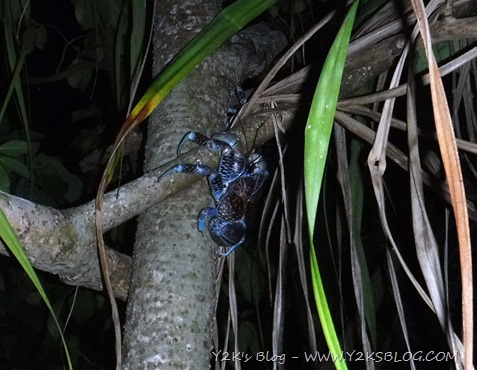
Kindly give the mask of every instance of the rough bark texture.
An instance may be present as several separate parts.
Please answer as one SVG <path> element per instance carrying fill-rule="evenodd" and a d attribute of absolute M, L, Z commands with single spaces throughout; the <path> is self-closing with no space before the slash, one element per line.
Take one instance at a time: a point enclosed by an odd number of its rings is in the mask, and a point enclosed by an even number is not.
<path fill-rule="evenodd" d="M 35 268 L 59 275 L 65 283 L 96 289 L 102 289 L 98 265 L 93 225 L 94 203 L 89 202 L 81 206 L 65 210 L 58 210 L 42 206 L 8 194 L 0 193 L 0 204 L 17 234 Z M 122 186 L 118 198 L 115 190 L 105 196 L 104 213 L 104 229 L 108 230 L 141 213 L 148 208 L 196 182 L 198 178 L 191 176 L 176 176 L 173 181 L 167 178 L 157 181 L 161 173 L 180 161 L 187 163 L 197 160 L 215 166 L 217 157 L 203 148 L 197 148 L 129 183 Z M 357 88 L 370 79 L 374 79 L 392 63 L 403 43 L 402 27 L 388 33 L 378 33 L 376 37 L 370 38 L 365 35 L 352 43 L 341 90 L 341 96 L 349 96 Z M 260 70 L 265 56 L 252 51 L 264 50 L 264 54 L 271 58 L 274 54 L 268 50 L 275 43 L 280 44 L 271 33 L 258 33 L 260 26 L 252 32 L 248 31 L 233 37 L 232 44 L 215 54 L 214 60 L 220 60 L 223 65 L 215 73 L 214 77 L 219 76 L 219 84 L 231 89 L 230 80 L 237 82 L 248 76 L 246 68 Z M 308 82 L 309 68 L 304 68 L 268 89 L 269 98 L 263 97 L 263 101 L 268 103 L 272 99 L 280 103 L 276 112 L 281 121 L 281 126 L 286 130 L 299 120 L 300 106 L 304 108 L 302 113 L 306 114 L 308 97 L 303 92 Z M 118 298 L 125 299 L 128 292 L 132 258 L 108 249 L 115 293 Z M 242 120 L 249 143 L 254 140 L 258 125 L 257 146 L 274 137 L 271 110 L 249 116 Z M 468 27 L 469 20 L 443 17 L 434 26 L 438 36 L 440 30 L 463 37 L 472 29 Z M 474 206 L 469 204 L 469 214 L 473 220 L 477 220 L 477 213 Z M 10 255 L 6 249 L 0 240 L 0 255 Z M 292 104 L 287 94 L 296 93 L 297 100 Z M 281 103 L 276 93 L 286 97 L 287 103 Z M 169 148 L 175 149 L 176 142 L 170 141 Z M 167 51 L 164 55 L 171 56 L 172 52 Z M 191 128 L 200 127 L 192 123 Z M 249 38 L 255 32 L 257 37 Z M 240 128 L 236 133 L 242 134 Z M 265 40 L 260 44 L 259 39 Z"/>
<path fill-rule="evenodd" d="M 195 231 L 197 209 L 208 204 L 203 184 L 197 184 L 179 196 L 168 199 L 159 206 L 151 208 L 140 216 L 133 259 L 133 274 L 127 310 L 124 344 L 124 369 L 173 369 L 208 368 L 208 356 L 211 346 L 211 320 L 213 312 L 215 264 L 210 243 Z M 212 74 L 203 66 L 177 87 L 161 105 L 151 118 L 148 129 L 148 137 L 145 155 L 145 170 L 152 169 L 174 157 L 177 145 L 187 126 L 202 128 L 207 125 L 204 115 L 204 104 L 214 104 L 214 99 L 210 95 L 210 87 L 205 84 L 196 84 L 207 74 Z M 172 1 L 160 1 L 157 8 L 154 41 L 154 75 L 158 74 L 170 60 L 219 10 L 217 1 L 203 3 L 196 1 L 183 2 L 179 5 Z"/>
<path fill-rule="evenodd" d="M 93 227 L 94 203 L 89 202 L 81 206 L 65 210 L 57 210 L 39 205 L 5 193 L 0 193 L 0 206 L 5 212 L 32 262 L 34 267 L 58 275 L 65 283 L 101 290 L 102 286 L 99 272 Z M 182 157 L 131 182 L 122 186 L 118 199 L 116 189 L 105 196 L 104 211 L 104 230 L 108 230 L 141 213 L 148 208 L 196 182 L 196 177 L 176 177 L 173 181 L 156 181 L 162 172 L 180 161 L 188 163 L 196 159 L 214 166 L 213 155 L 202 147 L 187 153 Z M 396 57 L 396 51 L 402 48 L 403 35 L 397 36 L 403 29 L 396 29 L 393 33 L 384 35 L 384 41 L 380 38 L 367 39 L 366 35 L 352 43 L 343 80 L 341 95 L 347 97 L 357 88 L 387 69 Z M 303 92 L 307 84 L 308 68 L 304 68 L 268 90 L 268 94 L 273 96 L 273 100 L 279 102 L 278 114 L 281 120 L 281 126 L 286 130 L 299 120 L 296 114 L 301 103 L 306 114 L 308 97 Z M 243 52 L 244 44 L 254 48 L 254 41 L 242 36 L 234 36 L 234 45 L 215 54 L 229 54 L 228 63 L 223 65 L 223 70 L 229 70 L 224 74 L 229 80 L 241 81 L 240 66 L 249 66 L 239 61 L 254 59 L 251 52 Z M 115 294 L 118 298 L 125 299 L 128 291 L 131 266 L 130 262 L 131 258 L 109 249 L 110 263 Z M 272 117 L 269 110 L 244 118 L 243 122 L 249 143 L 254 140 L 257 126 L 261 125 L 257 136 L 256 146 L 273 138 Z M 434 27 L 463 37 L 468 30 L 468 19 L 454 19 L 450 21 L 445 18 L 438 22 Z M 275 94 L 287 95 L 292 93 L 299 94 L 295 103 L 284 106 Z M 256 50 L 267 50 L 274 42 L 262 34 L 254 38 L 267 40 L 265 46 L 257 45 Z M 469 214 L 473 220 L 477 220 L 477 213 L 474 206 L 469 204 Z M 6 249 L 0 240 L 0 255 L 10 255 Z M 56 220 L 56 224 L 37 222 L 41 219 Z M 257 61 L 256 66 L 258 71 L 261 64 Z M 72 232 L 67 233 L 63 232 L 66 228 Z M 227 80 L 222 80 L 222 84 L 228 84 Z M 272 98 L 263 98 L 268 102 Z"/>
<path fill-rule="evenodd" d="M 212 204 L 206 181 L 202 180 L 191 187 L 151 208 L 140 216 L 133 262 L 133 273 L 128 304 L 124 343 L 124 369 L 208 369 L 212 344 L 217 248 L 206 233 L 200 234 L 197 230 L 197 217 L 199 210 Z M 146 171 L 157 167 L 175 157 L 178 143 L 187 131 L 196 130 L 209 135 L 222 130 L 230 93 L 234 87 L 230 81 L 237 83 L 264 67 L 277 52 L 262 53 L 267 47 L 250 42 L 248 46 L 238 35 L 232 44 L 203 63 L 175 89 L 158 108 L 149 123 L 145 165 Z M 182 2 L 179 6 L 173 1 L 161 1 L 158 8 L 154 49 L 154 74 L 159 73 L 173 55 L 205 25 L 219 9 L 220 3 L 215 1 L 195 1 Z M 285 45 L 282 37 L 277 49 Z M 163 181 L 175 181 L 174 176 Z"/>
<path fill-rule="evenodd" d="M 94 207 L 92 203 L 79 207 L 66 210 L 60 210 L 44 206 L 4 193 L 0 192 L 0 207 L 8 218 L 9 222 L 31 262 L 35 268 L 58 275 L 62 281 L 70 285 L 77 285 L 98 290 L 102 289 L 101 277 L 98 262 L 96 244 L 93 231 L 93 217 Z M 130 257 L 108 248 L 107 253 L 109 264 L 113 273 L 111 278 L 115 293 L 118 298 L 125 300 L 129 289 L 130 271 Z M 9 255 L 8 249 L 0 243 L 0 254 Z M 110 220 L 105 221 L 111 225 Z"/>

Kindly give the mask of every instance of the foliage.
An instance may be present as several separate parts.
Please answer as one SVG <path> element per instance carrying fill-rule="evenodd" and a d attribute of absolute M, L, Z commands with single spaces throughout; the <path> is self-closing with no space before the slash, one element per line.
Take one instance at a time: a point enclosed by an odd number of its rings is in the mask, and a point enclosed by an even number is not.
<path fill-rule="evenodd" d="M 40 282 L 36 273 L 28 259 L 26 254 L 13 230 L 10 225 L 3 211 L 0 208 L 0 236 L 11 252 L 19 262 L 23 269 L 27 274 L 49 310 L 54 323 L 54 329 L 56 329 L 57 334 L 61 339 L 64 348 L 69 369 L 72 369 L 72 364 L 69 351 L 62 330 L 52 306 Z"/>
<path fill-rule="evenodd" d="M 395 64 L 377 72 L 365 66 L 370 79 L 362 81 L 359 92 L 343 90 L 348 100 L 340 98 L 330 145 L 316 217 L 314 242 L 324 288 L 337 334 L 344 350 L 396 352 L 423 350 L 450 352 L 461 348 L 458 340 L 462 324 L 460 266 L 454 220 L 449 215 L 448 192 L 434 135 L 433 115 L 425 79 L 421 78 L 427 68 L 427 54 L 417 43 L 415 55 L 404 66 L 414 66 L 409 75 L 396 74 L 395 83 L 417 79 L 415 95 L 406 85 L 391 90 Z M 2 35 L 0 137 L 0 189 L 54 207 L 78 204 L 93 197 L 98 180 L 97 163 L 83 172 L 76 163 L 88 156 L 101 158 L 97 151 L 110 144 L 128 110 L 129 99 L 135 95 L 138 69 L 149 30 L 150 2 L 83 1 L 43 2 L 44 11 L 26 0 L 7 0 L 0 5 Z M 310 93 L 317 80 L 311 72 L 300 78 L 296 63 L 312 63 L 318 71 L 344 17 L 341 11 L 327 15 L 336 3 L 282 0 L 264 20 L 286 31 L 293 41 L 311 26 L 315 28 L 278 66 L 266 83 L 242 110 L 251 115 L 274 114 L 277 119 L 276 134 L 279 142 L 262 148 L 277 174 L 264 207 L 262 235 L 259 248 L 243 248 L 235 253 L 235 287 L 239 319 L 238 340 L 241 350 L 251 353 L 278 350 L 291 355 L 327 350 L 310 297 L 309 268 L 304 259 L 311 245 L 305 231 L 301 178 L 304 121 L 299 113 L 309 110 Z M 0 289 L 1 364 L 19 368 L 62 368 L 58 332 L 32 285 L 9 258 L 1 258 Z M 103 295 L 80 289 L 76 292 L 46 274 L 40 274 L 52 306 L 66 326 L 65 336 L 76 368 L 109 368 L 112 360 L 111 325 Z M 456 36 L 433 47 L 439 64 L 450 63 L 443 81 L 453 110 L 452 115 L 463 166 L 463 181 L 470 192 L 467 203 L 471 220 L 476 221 L 475 201 L 475 54 L 470 54 L 474 45 L 463 37 Z M 379 43 L 368 43 L 393 21 L 411 12 L 405 1 L 398 10 L 388 1 L 362 1 L 347 66 L 376 49 L 387 50 Z M 217 314 L 221 348 L 233 350 L 229 324 L 229 281 L 225 272 Z M 289 114 L 297 115 L 294 128 L 281 137 L 279 119 Z M 108 235 L 113 244 L 131 244 L 130 232 L 118 232 Z M 380 156 L 367 170 L 364 165 L 370 150 L 379 144 Z M 411 121 L 406 112 L 415 114 L 415 133 L 404 132 Z M 438 29 L 446 15 L 431 18 Z M 387 133 L 377 136 L 377 126 L 386 126 Z M 405 94 L 414 98 L 415 106 L 399 96 Z M 394 109 L 382 101 L 396 98 Z M 435 365 L 449 368 L 452 360 Z M 373 181 L 383 181 L 377 193 Z M 362 367 L 378 368 L 380 364 L 366 364 Z M 417 233 L 424 224 L 427 234 Z M 347 78 L 360 78 L 359 68 L 352 77 Z M 399 56 L 403 50 L 390 48 Z M 58 23 L 57 13 L 64 15 Z"/>
<path fill-rule="evenodd" d="M 77 163 L 83 158 L 104 147 L 108 116 L 117 117 L 126 110 L 133 85 L 131 81 L 137 73 L 139 60 L 144 52 L 144 33 L 148 24 L 143 3 L 131 2 L 129 8 L 120 2 L 96 2 L 94 9 L 89 2 L 75 1 L 66 8 L 66 19 L 56 19 L 50 24 L 44 11 L 57 14 L 57 4 L 47 2 L 42 10 L 26 1 L 9 0 L 0 4 L 0 18 L 2 29 L 4 63 L 0 68 L 3 85 L 9 89 L 2 89 L 3 104 L 0 113 L 0 189 L 45 205 L 56 206 L 71 205 L 87 199 L 94 190 L 94 182 L 84 182 L 89 177 L 80 173 Z M 15 285 L 13 276 L 22 276 L 22 272 L 6 260 L 2 260 L 2 312 L 1 325 L 5 330 L 2 363 L 7 367 L 38 368 L 50 369 L 63 368 L 66 360 L 59 344 L 67 323 L 69 330 L 65 336 L 74 364 L 95 363 L 100 367 L 109 362 L 110 320 L 104 313 L 104 301 L 99 294 L 80 290 L 72 295 L 72 289 L 51 278 L 45 278 L 44 291 L 30 266 L 25 265 L 28 261 L 24 258 L 22 264 L 49 307 L 59 313 L 64 326 L 59 330 L 55 328 L 56 318 L 43 312 L 42 302 L 37 300 L 30 284 L 12 290 Z M 97 321 L 102 322 L 98 327 L 107 330 L 93 342 L 86 336 L 98 329 Z M 103 101 L 102 94 L 109 90 L 110 97 L 116 92 L 116 99 Z M 3 240 L 11 244 L 15 239 L 4 233 Z M 24 302 L 21 317 L 14 310 Z M 60 103 L 66 95 L 70 100 L 64 107 Z M 34 343 L 35 352 L 22 344 Z M 116 38 L 116 48 L 111 48 L 112 38 Z M 21 254 L 23 250 L 17 245 L 14 251 Z M 82 135 L 84 140 L 74 140 L 76 135 Z M 125 35 L 132 35 L 131 46 Z M 93 104 L 88 99 L 96 94 Z M 15 321 L 25 325 L 10 325 Z M 83 97 L 74 90 L 85 92 Z M 98 131 L 103 133 L 102 137 L 95 135 Z M 63 97 L 58 91 L 66 92 Z M 7 228 L 9 223 L 1 222 Z M 48 304 L 47 295 L 52 303 Z"/>
<path fill-rule="evenodd" d="M 0 341 L 1 346 L 0 359 L 4 368 L 40 369 L 64 369 L 66 360 L 60 342 L 60 337 L 53 318 L 46 308 L 40 295 L 28 277 L 19 271 L 15 261 L 2 258 L 0 274 L 0 322 L 2 334 Z M 90 364 L 91 368 L 106 368 L 111 359 L 111 322 L 108 318 L 108 311 L 106 303 L 101 293 L 67 287 L 59 283 L 56 278 L 44 273 L 39 273 L 42 284 L 50 300 L 54 310 L 62 319 L 65 338 L 69 349 L 74 368 L 85 368 L 84 364 Z"/>
<path fill-rule="evenodd" d="M 318 312 L 323 331 L 329 348 L 335 358 L 339 359 L 342 351 L 327 301 L 327 295 L 324 289 L 314 244 L 313 245 L 315 223 L 319 197 L 324 174 L 325 160 L 327 155 L 336 108 L 349 41 L 359 1 L 355 1 L 341 27 L 326 59 L 310 108 L 310 113 L 305 130 L 304 178 L 307 215 L 310 239 L 310 252 L 311 272 L 315 298 Z M 337 369 L 347 369 L 345 359 L 334 362 Z"/>

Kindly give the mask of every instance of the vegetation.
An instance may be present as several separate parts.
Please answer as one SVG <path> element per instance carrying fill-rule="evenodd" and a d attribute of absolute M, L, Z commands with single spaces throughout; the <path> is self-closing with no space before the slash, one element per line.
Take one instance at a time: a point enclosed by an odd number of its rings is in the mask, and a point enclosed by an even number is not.
<path fill-rule="evenodd" d="M 360 1 L 342 78 L 329 77 L 322 102 L 334 83 L 340 86 L 335 122 L 321 179 L 311 178 L 311 184 L 322 183 L 315 223 L 307 231 L 305 205 L 302 163 L 313 164 L 304 152 L 306 123 L 317 82 L 326 80 L 325 60 L 349 9 L 344 4 L 293 0 L 279 2 L 254 22 L 285 34 L 290 48 L 257 78 L 236 81 L 234 71 L 223 86 L 225 93 L 206 108 L 200 99 L 183 103 L 198 120 L 196 129 L 213 132 L 227 120 L 227 106 L 237 105 L 234 83 L 253 88 L 248 103 L 233 117 L 232 130 L 242 136 L 249 147 L 259 147 L 269 162 L 272 180 L 264 203 L 258 237 L 226 259 L 213 260 L 217 247 L 197 234 L 195 220 L 176 226 L 172 239 L 187 235 L 192 246 L 175 246 L 176 259 L 163 256 L 171 266 L 187 259 L 188 248 L 201 244 L 192 252 L 208 256 L 213 287 L 217 280 L 216 324 L 208 322 L 215 346 L 209 359 L 216 368 L 271 368 L 273 363 L 289 368 L 322 368 L 332 363 L 318 360 L 317 353 L 327 354 L 329 343 L 322 334 L 334 329 L 349 368 L 461 368 L 466 353 L 466 370 L 472 361 L 472 258 L 470 248 L 477 213 L 474 206 L 476 51 L 475 42 L 477 9 L 472 1 L 429 1 L 427 18 L 420 13 L 422 1 Z M 93 247 L 93 201 L 112 144 L 125 117 L 150 84 L 149 72 L 162 63 L 156 54 L 154 63 L 147 51 L 153 12 L 165 11 L 151 2 L 71 1 L 47 1 L 40 7 L 25 0 L 5 0 L 0 6 L 2 33 L 0 137 L 0 190 L 1 205 L 34 266 L 49 273 L 38 274 L 61 324 L 76 369 L 114 368 L 114 336 L 108 300 L 100 289 L 99 269 Z M 124 300 L 128 290 L 136 225 L 149 220 L 146 210 L 193 202 L 178 191 L 194 187 L 195 178 L 157 179 L 173 163 L 153 160 L 142 149 L 144 130 L 139 128 L 124 144 L 122 161 L 109 189 L 121 187 L 105 197 L 105 238 L 121 320 L 130 331 L 133 320 L 126 316 Z M 66 366 L 59 331 L 34 286 L 12 258 L 0 258 L 0 362 L 8 368 L 54 369 Z M 205 82 L 200 67 L 170 99 L 183 100 L 181 92 Z M 217 160 L 200 148 L 181 157 L 182 162 L 201 160 L 212 165 Z M 315 299 L 327 302 L 332 322 L 319 321 Z M 164 136 L 164 145 L 174 152 L 180 132 Z M 252 356 L 249 362 L 233 360 L 226 352 Z M 199 119 L 201 112 L 218 106 L 206 123 Z M 151 122 L 165 122 L 165 103 Z M 134 286 L 127 314 L 133 313 L 132 301 L 141 302 Z M 181 289 L 180 270 L 175 266 L 176 291 Z M 324 296 L 316 296 L 316 278 L 322 283 Z M 360 361 L 360 353 L 373 354 L 371 361 Z M 186 206 L 177 206 L 171 212 L 187 214 Z M 208 198 L 205 182 L 196 191 Z M 132 199 L 152 188 L 148 198 Z M 214 54 L 205 69 L 221 58 Z M 416 14 L 422 19 L 414 33 Z M 170 294 L 157 288 L 158 298 Z M 318 261 L 310 265 L 310 250 Z M 172 122 L 183 120 L 179 112 Z M 35 224 L 33 219 L 52 221 Z M 146 171 L 140 171 L 146 156 Z M 200 330 L 196 321 L 190 330 Z M 441 70 L 436 72 L 434 57 Z M 427 355 L 429 362 L 418 361 Z"/>

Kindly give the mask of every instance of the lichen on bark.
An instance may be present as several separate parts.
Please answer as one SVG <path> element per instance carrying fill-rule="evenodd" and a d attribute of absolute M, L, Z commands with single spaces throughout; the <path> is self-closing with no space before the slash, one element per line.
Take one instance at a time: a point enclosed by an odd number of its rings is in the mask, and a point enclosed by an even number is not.
<path fill-rule="evenodd" d="M 206 233 L 202 234 L 197 231 L 197 215 L 200 209 L 211 205 L 212 200 L 205 179 L 145 212 L 139 217 L 137 235 L 133 259 L 133 272 L 128 303 L 124 343 L 124 368 L 199 369 L 208 368 L 212 346 L 213 323 L 215 303 L 217 247 Z M 187 131 L 194 130 L 210 135 L 222 130 L 230 94 L 234 87 L 229 81 L 237 83 L 260 72 L 285 45 L 285 39 L 277 33 L 255 26 L 251 35 L 241 34 L 204 62 L 170 93 L 153 114 L 148 125 L 148 136 L 145 154 L 145 170 L 154 169 L 174 157 L 179 141 Z M 173 1 L 160 1 L 155 18 L 160 20 L 156 26 L 154 40 L 154 74 L 158 73 L 179 49 L 185 45 L 219 10 L 220 2 L 212 1 L 187 1 L 177 4 Z M 270 42 L 271 38 L 275 38 L 278 42 Z"/>

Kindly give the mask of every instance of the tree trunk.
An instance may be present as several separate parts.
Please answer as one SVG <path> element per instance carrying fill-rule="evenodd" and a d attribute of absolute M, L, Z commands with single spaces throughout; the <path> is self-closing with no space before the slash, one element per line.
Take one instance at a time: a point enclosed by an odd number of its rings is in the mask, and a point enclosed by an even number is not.
<path fill-rule="evenodd" d="M 131 369 L 167 369 L 192 368 L 203 369 L 209 367 L 209 353 L 212 345 L 211 334 L 215 290 L 214 279 L 215 275 L 213 245 L 208 239 L 196 232 L 197 209 L 208 205 L 207 190 L 202 182 L 150 209 L 139 218 L 137 236 L 133 261 L 133 273 L 128 304 L 124 343 L 124 369 Z M 210 96 L 211 84 L 201 82 L 210 82 L 211 71 L 206 66 L 202 66 L 172 92 L 150 119 L 145 157 L 145 169 L 149 170 L 174 157 L 178 143 L 186 130 L 197 129 L 203 131 L 210 121 L 216 121 L 211 116 L 205 117 L 207 104 L 216 104 L 215 96 Z M 178 4 L 174 1 L 160 1 L 157 8 L 154 41 L 154 74 L 158 74 L 172 57 L 217 13 L 219 4 L 215 1 L 188 1 Z"/>
<path fill-rule="evenodd" d="M 124 369 L 205 369 L 209 367 L 215 303 L 217 247 L 206 233 L 202 234 L 197 231 L 197 216 L 200 210 L 211 205 L 212 200 L 205 180 L 151 208 L 139 217 L 124 337 Z M 173 91 L 152 116 L 149 123 L 145 159 L 145 171 L 153 169 L 175 157 L 178 144 L 186 132 L 194 130 L 210 135 L 222 130 L 230 94 L 234 88 L 232 81 L 238 83 L 263 69 L 285 44 L 283 37 L 277 33 L 268 31 L 261 34 L 236 36 L 227 46 L 203 63 Z M 158 74 L 166 64 L 219 10 L 220 2 L 191 0 L 182 2 L 168 1 L 158 1 L 154 39 L 154 74 Z M 191 176 L 180 174 L 171 176 L 170 181 L 174 181 L 174 176 Z"/>

